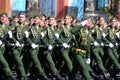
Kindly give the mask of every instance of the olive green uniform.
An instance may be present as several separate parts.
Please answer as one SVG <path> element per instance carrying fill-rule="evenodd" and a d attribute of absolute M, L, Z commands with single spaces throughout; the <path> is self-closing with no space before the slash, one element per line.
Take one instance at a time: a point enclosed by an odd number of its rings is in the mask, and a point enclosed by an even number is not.
<path fill-rule="evenodd" d="M 25 69 L 22 61 L 21 56 L 22 52 L 21 54 L 23 48 L 22 44 L 24 43 L 21 41 L 25 41 L 23 40 L 24 36 L 24 34 L 23 36 L 25 29 L 26 31 L 27 26 L 22 25 L 18 24 L 15 26 L 15 32 L 13 34 L 13 39 L 12 37 L 11 42 L 12 40 L 11 45 L 14 44 L 14 47 L 11 49 L 13 49 L 11 55 L 12 53 L 13 60 L 14 58 L 14 63 L 16 66 L 16 67 L 18 70 L 19 77 L 26 77 Z M 15 43 L 19 42 L 18 43 L 18 44 Z"/>
<path fill-rule="evenodd" d="M 26 54 L 29 54 L 29 56 L 31 60 L 33 65 L 37 70 L 38 74 L 37 72 L 38 76 L 45 76 L 45 72 L 44 69 L 43 69 L 38 57 L 40 45 L 39 43 L 40 37 L 40 31 L 41 33 L 39 26 L 32 26 L 31 28 L 30 26 L 29 32 L 29 36 L 26 41 L 26 45 L 29 45 L 30 46 L 28 50 L 30 51 Z M 34 43 L 35 47 L 32 46 Z"/>
<path fill-rule="evenodd" d="M 0 63 L 1 63 L 1 65 L 4 71 L 5 71 L 5 74 L 6 76 L 11 77 L 12 76 L 12 72 L 10 68 L 9 65 L 4 57 L 4 51 L 5 51 L 5 42 L 7 41 L 5 40 L 6 38 L 5 37 L 6 37 L 7 34 L 9 34 L 7 33 L 7 29 L 8 29 L 7 27 L 9 27 L 10 26 L 0 25 L 0 39 L 2 41 L 2 44 L 0 45 Z M 4 39 L 5 38 L 5 39 Z"/>
<path fill-rule="evenodd" d="M 89 53 L 90 49 L 90 31 L 89 33 L 88 29 L 83 28 L 79 29 L 79 31 L 75 32 L 76 34 L 75 35 L 76 39 L 75 43 L 76 41 L 75 46 L 73 49 L 74 54 L 76 61 L 77 59 L 78 65 L 80 68 L 79 68 L 81 71 L 85 79 L 86 80 L 91 80 L 90 72 L 91 70 L 90 71 L 91 68 L 87 65 L 89 64 L 86 64 L 85 60 L 86 58 L 90 58 L 90 51 Z M 74 74 L 76 71 L 74 72 L 73 70 Z"/>
<path fill-rule="evenodd" d="M 53 60 L 52 56 L 54 46 L 53 45 L 55 41 L 54 33 L 55 31 L 55 27 L 53 26 L 49 26 L 48 28 L 47 26 L 45 33 L 44 32 L 45 35 L 42 40 L 42 45 L 46 46 L 45 47 L 44 49 L 43 47 L 43 53 L 45 57 L 49 67 L 52 72 L 52 74 L 56 77 L 60 76 L 59 75 L 59 73 L 57 69 Z M 53 48 L 49 49 L 50 46 L 52 46 Z M 55 53 L 54 52 L 54 54 L 55 54 Z"/>

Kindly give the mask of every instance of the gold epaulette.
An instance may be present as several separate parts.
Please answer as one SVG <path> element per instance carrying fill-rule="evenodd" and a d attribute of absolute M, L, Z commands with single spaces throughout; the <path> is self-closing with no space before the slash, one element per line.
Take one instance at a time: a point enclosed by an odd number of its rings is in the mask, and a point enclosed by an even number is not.
<path fill-rule="evenodd" d="M 79 52 L 86 53 L 87 51 L 79 48 L 75 48 L 75 50 Z"/>

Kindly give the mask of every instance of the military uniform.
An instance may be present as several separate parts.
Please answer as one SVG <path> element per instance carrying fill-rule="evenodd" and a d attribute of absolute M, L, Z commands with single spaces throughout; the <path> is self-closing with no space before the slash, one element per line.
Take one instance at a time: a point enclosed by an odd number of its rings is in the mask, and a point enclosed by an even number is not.
<path fill-rule="evenodd" d="M 86 80 L 91 80 L 90 71 L 93 72 L 89 69 L 92 69 L 87 65 L 85 60 L 89 58 L 90 60 L 90 32 L 87 30 L 89 29 L 87 29 L 83 27 L 84 28 L 82 28 L 75 32 L 73 33 L 77 33 L 75 35 L 76 39 L 74 48 L 73 49 L 73 54 L 75 57 L 75 61 L 76 59 L 78 63 L 78 67 L 81 67 L 79 68 L 83 75 L 85 79 Z M 73 76 L 75 72 L 76 73 L 78 71 L 74 71 L 74 68 L 73 71 Z M 73 30 L 75 30 L 74 28 Z"/>
<path fill-rule="evenodd" d="M 70 31 L 71 31 L 72 27 L 68 26 L 65 26 L 65 24 L 62 28 L 61 32 L 60 33 L 59 39 L 58 40 L 61 45 L 61 46 L 65 49 L 61 50 L 61 54 L 64 60 L 67 65 L 67 67 L 70 73 L 72 71 L 73 67 L 72 61 L 71 60 L 69 56 L 70 51 L 69 42 L 67 44 L 67 40 L 68 42 L 72 37 L 72 35 Z M 66 48 L 65 46 L 66 44 Z"/>
<path fill-rule="evenodd" d="M 90 34 L 92 34 L 92 38 L 90 39 L 92 39 L 91 43 L 92 45 L 91 49 L 92 47 L 92 53 L 90 54 L 93 54 L 96 61 L 101 71 L 101 73 L 105 72 L 106 70 L 103 64 L 102 59 L 102 58 L 104 54 L 103 47 L 101 45 L 102 41 L 103 43 L 102 36 L 103 29 L 98 27 L 99 26 L 95 26 L 94 31 L 94 32 Z"/>
<path fill-rule="evenodd" d="M 118 62 L 118 56 L 117 49 L 118 45 L 117 41 L 116 37 L 117 39 L 116 32 L 115 28 L 110 28 L 108 31 L 108 37 L 107 35 L 108 43 L 108 48 L 109 46 L 108 51 L 108 56 L 109 58 L 115 66 L 117 70 L 120 70 L 120 64 Z"/>
<path fill-rule="evenodd" d="M 39 53 L 40 46 L 39 41 L 41 39 L 40 35 L 41 36 L 40 34 L 41 30 L 40 32 L 40 27 L 38 26 L 32 26 L 31 28 L 30 26 L 29 33 L 29 38 L 28 36 L 26 43 L 27 41 L 26 45 L 27 43 L 30 47 L 29 48 L 29 52 L 28 53 L 33 65 L 32 66 L 36 68 L 38 73 L 37 74 L 39 78 L 41 76 L 44 77 L 46 76 L 44 69 L 42 67 L 41 63 L 40 63 L 38 55 Z"/>
<path fill-rule="evenodd" d="M 53 50 L 55 41 L 56 41 L 56 39 L 54 35 L 55 30 L 55 26 L 49 26 L 48 28 L 47 26 L 45 33 L 44 32 L 45 35 L 42 40 L 42 44 L 46 47 L 44 48 L 43 49 L 43 53 L 45 57 L 49 67 L 51 68 L 49 69 L 53 72 L 52 73 L 55 77 L 60 79 L 61 77 L 59 74 L 59 73 L 56 67 L 52 57 Z M 54 54 L 55 54 L 55 53 L 54 52 Z"/>
<path fill-rule="evenodd" d="M 9 66 L 9 65 L 4 57 L 5 45 L 5 44 L 7 37 L 6 37 L 8 33 L 7 34 L 7 29 L 8 25 L 6 28 L 6 25 L 2 24 L 4 25 L 0 25 L 0 62 L 2 67 L 5 72 L 5 74 L 7 77 L 11 77 L 12 76 L 12 72 Z"/>
<path fill-rule="evenodd" d="M 21 41 L 25 41 L 22 39 L 24 39 L 24 35 L 23 34 L 27 27 L 27 26 L 21 24 L 17 24 L 15 27 L 15 33 L 14 31 L 13 36 L 11 40 L 12 42 L 11 41 L 11 46 L 15 45 L 14 46 L 12 49 L 12 52 L 11 53 L 14 60 L 14 65 L 15 63 L 17 70 L 18 68 L 18 73 L 19 77 L 22 77 L 20 78 L 25 77 L 26 77 L 25 69 L 22 61 L 21 56 L 22 52 L 21 54 L 23 47 L 23 42 Z"/>

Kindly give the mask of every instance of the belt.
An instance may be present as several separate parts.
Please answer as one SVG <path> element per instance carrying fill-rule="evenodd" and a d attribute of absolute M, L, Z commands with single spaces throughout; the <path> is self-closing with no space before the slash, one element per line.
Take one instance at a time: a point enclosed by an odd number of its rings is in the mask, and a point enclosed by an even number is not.
<path fill-rule="evenodd" d="M 75 48 L 75 50 L 79 52 L 86 53 L 86 50 L 81 49 L 79 48 Z"/>

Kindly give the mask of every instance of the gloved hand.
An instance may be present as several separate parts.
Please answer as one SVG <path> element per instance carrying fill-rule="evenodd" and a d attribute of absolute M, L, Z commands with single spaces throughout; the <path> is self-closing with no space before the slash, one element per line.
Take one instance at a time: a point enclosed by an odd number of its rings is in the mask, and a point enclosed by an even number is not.
<path fill-rule="evenodd" d="M 18 41 L 14 44 L 18 47 L 20 47 L 20 43 Z"/>
<path fill-rule="evenodd" d="M 33 49 L 37 48 L 39 46 L 34 43 L 32 43 L 31 46 Z"/>
<path fill-rule="evenodd" d="M 94 44 L 94 46 L 98 46 L 99 44 L 99 43 L 95 41 Z"/>
<path fill-rule="evenodd" d="M 100 45 L 103 46 L 104 46 L 104 45 L 103 41 Z"/>
<path fill-rule="evenodd" d="M 24 32 L 26 38 L 30 37 L 29 36 L 29 32 L 27 31 Z"/>
<path fill-rule="evenodd" d="M 57 33 L 55 33 L 55 37 L 58 39 L 59 38 L 59 34 Z"/>
<path fill-rule="evenodd" d="M 91 61 L 90 58 L 87 58 L 86 61 L 87 64 L 90 64 Z"/>
<path fill-rule="evenodd" d="M 106 36 L 106 34 L 104 33 L 102 33 L 102 37 L 105 38 Z"/>
<path fill-rule="evenodd" d="M 52 44 L 51 46 L 50 44 L 48 47 L 49 50 L 52 50 L 53 48 Z"/>
<path fill-rule="evenodd" d="M 71 46 L 66 43 L 64 43 L 61 45 L 65 48 L 69 48 Z"/>
<path fill-rule="evenodd" d="M 2 45 L 2 41 L 0 39 L 0 47 Z"/>
<path fill-rule="evenodd" d="M 12 38 L 12 31 L 8 31 L 9 38 Z"/>
<path fill-rule="evenodd" d="M 115 45 L 118 46 L 118 43 L 116 41 Z"/>
<path fill-rule="evenodd" d="M 23 45 L 25 44 L 21 44 L 21 47 L 25 46 Z"/>
<path fill-rule="evenodd" d="M 120 35 L 119 32 L 116 32 L 116 35 L 119 39 Z"/>
<path fill-rule="evenodd" d="M 40 34 L 42 38 L 45 36 L 44 32 L 41 32 Z"/>
<path fill-rule="evenodd" d="M 109 43 L 109 47 L 112 48 L 115 46 L 111 43 Z"/>

